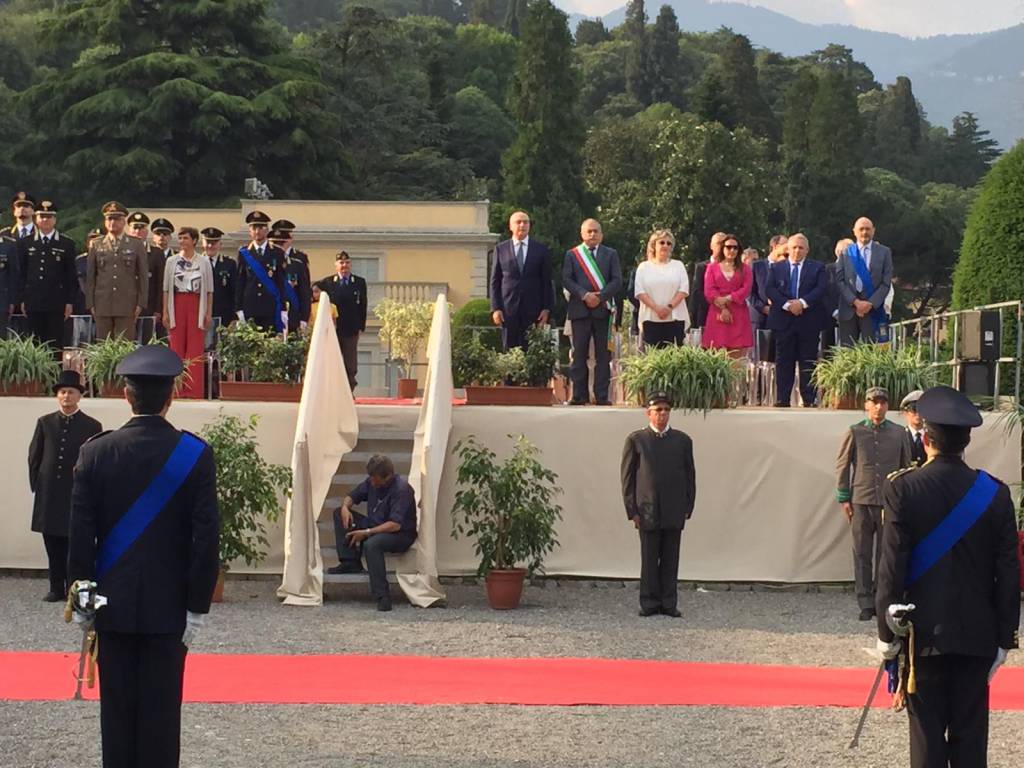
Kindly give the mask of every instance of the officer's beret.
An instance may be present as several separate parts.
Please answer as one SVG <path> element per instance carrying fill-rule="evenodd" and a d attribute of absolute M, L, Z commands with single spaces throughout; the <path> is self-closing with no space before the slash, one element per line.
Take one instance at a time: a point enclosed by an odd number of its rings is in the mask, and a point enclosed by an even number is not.
<path fill-rule="evenodd" d="M 942 385 L 930 388 L 923 393 L 917 401 L 917 411 L 926 422 L 942 426 L 961 427 L 979 427 L 982 423 L 982 417 L 978 408 L 962 393 L 950 387 Z"/>
<path fill-rule="evenodd" d="M 288 230 L 289 232 L 296 229 L 296 225 L 289 220 L 281 219 L 274 222 L 271 226 L 272 229 L 279 230 Z"/>
<path fill-rule="evenodd" d="M 119 202 L 115 201 L 110 201 L 103 206 L 101 210 L 102 215 L 107 216 L 127 216 L 129 212 L 125 206 Z"/>
<path fill-rule="evenodd" d="M 59 378 L 52 388 L 54 395 L 62 388 L 75 388 L 80 392 L 84 392 L 84 387 L 81 381 L 81 378 L 78 372 L 74 370 L 62 370 Z"/>
<path fill-rule="evenodd" d="M 50 216 L 56 216 L 57 210 L 53 202 L 49 200 L 42 200 L 35 210 L 35 215 Z"/>
<path fill-rule="evenodd" d="M 877 400 L 882 399 L 888 402 L 889 400 L 889 395 L 887 390 L 882 387 L 871 387 L 866 391 L 865 400 Z"/>
<path fill-rule="evenodd" d="M 87 240 L 95 239 L 103 236 L 103 230 L 99 228 L 94 228 L 88 232 Z"/>
<path fill-rule="evenodd" d="M 29 206 L 35 209 L 37 202 L 34 197 L 23 191 L 19 191 L 13 196 L 11 203 L 13 207 Z"/>
<path fill-rule="evenodd" d="M 178 376 L 183 370 L 182 360 L 177 354 L 167 347 L 160 344 L 151 344 L 142 346 L 125 357 L 117 367 L 115 374 L 129 378 L 139 377 L 172 378 Z"/>
<path fill-rule="evenodd" d="M 269 232 L 268 239 L 272 241 L 283 241 L 291 239 L 292 236 L 290 232 L 282 229 L 274 228 Z"/>
<path fill-rule="evenodd" d="M 158 218 L 153 220 L 150 226 L 150 230 L 154 233 L 171 234 L 175 230 L 172 224 L 169 220 L 162 218 Z"/>
<path fill-rule="evenodd" d="M 646 404 L 648 408 L 658 404 L 665 404 L 671 406 L 671 402 L 668 396 L 665 392 L 655 392 L 648 397 Z"/>
<path fill-rule="evenodd" d="M 132 212 L 128 217 L 128 225 L 139 224 L 144 224 L 148 226 L 150 222 L 148 215 L 140 211 Z"/>
<path fill-rule="evenodd" d="M 271 220 L 267 214 L 258 210 L 253 210 L 245 218 L 245 224 L 269 224 Z"/>
<path fill-rule="evenodd" d="M 202 237 L 208 241 L 213 241 L 222 239 L 224 232 L 218 228 L 214 227 L 208 227 L 201 230 L 200 233 Z"/>
<path fill-rule="evenodd" d="M 914 390 L 906 395 L 902 400 L 899 407 L 903 410 L 912 409 L 916 409 L 917 402 L 923 394 L 923 390 Z"/>

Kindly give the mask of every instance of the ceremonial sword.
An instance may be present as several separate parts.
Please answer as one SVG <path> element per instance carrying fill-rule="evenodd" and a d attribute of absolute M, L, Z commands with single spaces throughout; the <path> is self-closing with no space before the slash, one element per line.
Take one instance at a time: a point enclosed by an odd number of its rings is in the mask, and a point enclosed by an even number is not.
<path fill-rule="evenodd" d="M 869 693 L 866 701 L 862 709 L 861 714 L 855 732 L 851 741 L 848 746 L 848 750 L 858 747 L 859 743 L 859 738 L 865 724 L 867 716 L 881 680 L 882 676 L 885 671 L 886 662 L 884 658 L 880 664 Z"/>

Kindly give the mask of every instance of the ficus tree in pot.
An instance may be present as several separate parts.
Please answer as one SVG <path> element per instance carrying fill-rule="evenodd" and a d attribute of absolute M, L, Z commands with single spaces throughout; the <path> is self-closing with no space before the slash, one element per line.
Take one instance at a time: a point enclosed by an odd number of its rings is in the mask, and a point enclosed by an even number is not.
<path fill-rule="evenodd" d="M 474 540 L 474 549 L 480 560 L 476 574 L 486 577 L 488 600 L 492 607 L 500 609 L 515 608 L 520 602 L 524 577 L 542 571 L 544 557 L 558 545 L 554 527 L 561 518 L 561 508 L 555 499 L 561 491 L 556 485 L 557 475 L 540 462 L 538 449 L 524 435 L 510 436 L 514 443 L 512 454 L 501 463 L 493 452 L 470 435 L 456 443 L 455 453 L 460 462 L 457 473 L 458 488 L 452 512 L 452 537 L 468 536 Z"/>

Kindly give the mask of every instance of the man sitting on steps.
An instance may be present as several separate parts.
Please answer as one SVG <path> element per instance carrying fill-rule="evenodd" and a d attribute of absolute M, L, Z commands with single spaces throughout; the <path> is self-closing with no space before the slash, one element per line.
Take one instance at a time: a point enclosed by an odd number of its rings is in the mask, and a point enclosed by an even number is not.
<path fill-rule="evenodd" d="M 361 573 L 360 552 L 365 556 L 372 594 L 377 600 L 377 610 L 390 611 L 392 606 L 386 572 L 385 553 L 399 553 L 407 551 L 416 539 L 416 505 L 414 492 L 406 479 L 395 474 L 393 462 L 386 456 L 374 454 L 367 463 L 367 478 L 353 489 L 333 516 L 339 565 L 328 569 L 329 574 Z M 353 511 L 351 507 L 365 501 L 367 505 L 365 515 Z"/>

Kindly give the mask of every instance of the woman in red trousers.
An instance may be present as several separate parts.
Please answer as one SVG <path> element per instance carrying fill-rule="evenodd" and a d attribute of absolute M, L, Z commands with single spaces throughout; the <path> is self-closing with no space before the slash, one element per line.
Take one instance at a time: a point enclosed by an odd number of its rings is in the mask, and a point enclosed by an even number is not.
<path fill-rule="evenodd" d="M 177 233 L 180 251 L 169 257 L 164 269 L 163 305 L 164 321 L 169 332 L 170 348 L 186 362 L 188 374 L 178 395 L 184 398 L 203 398 L 205 329 L 212 325 L 213 293 L 214 286 L 212 269 L 208 257 L 195 251 L 200 233 L 193 227 L 182 227 Z"/>

